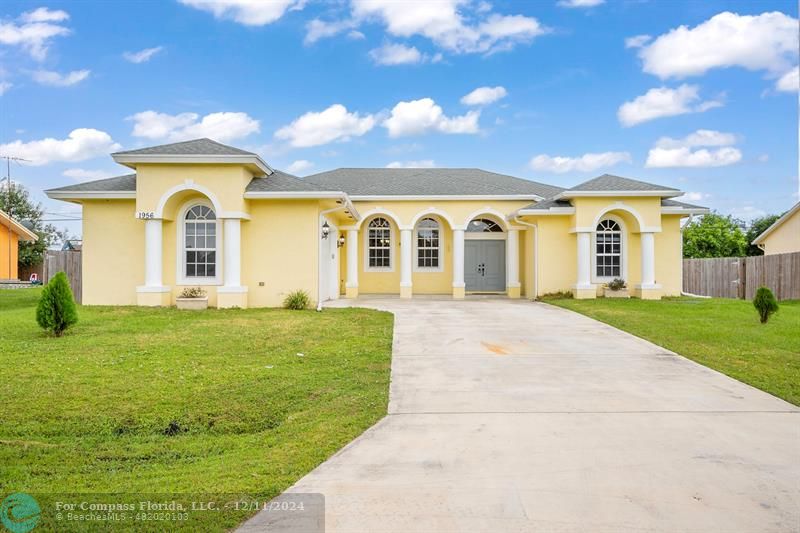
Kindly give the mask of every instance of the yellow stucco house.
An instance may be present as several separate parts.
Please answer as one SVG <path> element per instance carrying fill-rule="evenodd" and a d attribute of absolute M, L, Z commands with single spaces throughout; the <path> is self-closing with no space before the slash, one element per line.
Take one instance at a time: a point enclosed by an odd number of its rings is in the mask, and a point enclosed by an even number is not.
<path fill-rule="evenodd" d="M 753 243 L 763 250 L 765 255 L 779 254 L 784 253 L 800 252 L 800 201 L 788 211 L 762 233 L 753 240 Z"/>
<path fill-rule="evenodd" d="M 577 298 L 593 298 L 601 294 L 604 282 L 623 277 L 636 297 L 652 299 L 681 293 L 681 218 L 708 210 L 670 199 L 682 195 L 679 190 L 606 174 L 568 189 L 476 169 L 391 169 L 343 168 L 300 179 L 270 167 L 259 155 L 205 139 L 114 153 L 113 160 L 136 171 L 132 174 L 48 190 L 49 197 L 83 205 L 83 304 L 170 306 L 184 286 L 205 286 L 211 306 L 226 307 L 279 306 L 287 293 L 302 288 L 317 302 L 362 294 L 395 294 L 406 299 L 421 294 L 446 294 L 459 299 L 470 293 L 500 293 L 512 298 L 534 298 L 547 293 L 571 290 Z"/>
<path fill-rule="evenodd" d="M 5 212 L 0 209 L 0 280 L 18 280 L 18 251 L 20 241 L 35 241 L 39 238 L 36 234 L 24 226 Z"/>

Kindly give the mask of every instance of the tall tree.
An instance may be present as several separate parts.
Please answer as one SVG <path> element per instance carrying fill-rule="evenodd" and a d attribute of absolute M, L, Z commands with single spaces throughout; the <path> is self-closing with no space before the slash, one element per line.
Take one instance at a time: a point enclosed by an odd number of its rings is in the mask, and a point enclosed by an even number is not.
<path fill-rule="evenodd" d="M 748 242 L 742 227 L 742 222 L 730 216 L 723 216 L 717 213 L 710 213 L 684 227 L 683 235 L 684 247 L 684 258 L 740 257 L 745 255 Z"/>
<path fill-rule="evenodd" d="M 748 229 L 746 236 L 748 245 L 746 255 L 751 256 L 763 255 L 763 251 L 757 246 L 753 244 L 753 240 L 761 234 L 777 220 L 779 219 L 781 215 L 768 215 L 754 219 Z"/>
<path fill-rule="evenodd" d="M 41 263 L 46 249 L 56 241 L 56 228 L 51 224 L 47 224 L 43 221 L 44 209 L 41 203 L 35 203 L 30 197 L 28 190 L 22 185 L 13 183 L 9 189 L 7 181 L 3 181 L 0 185 L 0 209 L 11 215 L 15 220 L 25 223 L 39 238 L 36 242 L 20 241 L 19 246 L 19 264 L 23 266 L 33 266 Z"/>

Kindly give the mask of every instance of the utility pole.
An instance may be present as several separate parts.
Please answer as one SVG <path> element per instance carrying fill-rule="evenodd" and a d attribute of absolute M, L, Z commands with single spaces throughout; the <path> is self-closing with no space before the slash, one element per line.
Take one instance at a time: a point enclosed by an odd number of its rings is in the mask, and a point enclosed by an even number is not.
<path fill-rule="evenodd" d="M 11 229 L 12 207 L 11 171 L 10 170 L 12 161 L 19 162 L 29 162 L 29 160 L 18 157 L 10 156 L 0 156 L 0 159 L 5 159 L 7 164 L 7 179 L 8 197 L 7 214 L 9 218 L 8 230 L 8 278 L 11 279 L 12 265 L 12 246 Z"/>

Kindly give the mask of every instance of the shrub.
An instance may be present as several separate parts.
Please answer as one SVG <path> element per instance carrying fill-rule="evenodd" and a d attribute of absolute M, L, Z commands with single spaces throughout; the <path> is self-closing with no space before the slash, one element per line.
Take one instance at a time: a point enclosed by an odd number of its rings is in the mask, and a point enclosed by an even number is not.
<path fill-rule="evenodd" d="M 36 311 L 36 320 L 41 327 L 51 332 L 57 337 L 62 336 L 64 331 L 78 321 L 76 306 L 71 289 L 65 273 L 59 272 L 44 286 Z"/>
<path fill-rule="evenodd" d="M 620 278 L 616 278 L 607 284 L 608 288 L 613 291 L 617 291 L 626 288 L 626 281 Z"/>
<path fill-rule="evenodd" d="M 185 287 L 178 296 L 181 298 L 202 298 L 206 295 L 206 291 L 200 287 Z"/>
<path fill-rule="evenodd" d="M 753 300 L 753 304 L 759 314 L 761 323 L 767 323 L 767 322 L 772 314 L 778 311 L 778 304 L 772 292 L 769 288 L 763 286 L 759 287 Z"/>
<path fill-rule="evenodd" d="M 538 297 L 538 301 L 544 301 L 564 299 L 571 299 L 574 297 L 572 292 L 566 291 L 559 291 L 557 292 L 553 292 L 544 294 Z"/>
<path fill-rule="evenodd" d="M 283 303 L 284 309 L 301 310 L 308 308 L 310 305 L 310 297 L 304 290 L 297 290 L 287 295 Z"/>

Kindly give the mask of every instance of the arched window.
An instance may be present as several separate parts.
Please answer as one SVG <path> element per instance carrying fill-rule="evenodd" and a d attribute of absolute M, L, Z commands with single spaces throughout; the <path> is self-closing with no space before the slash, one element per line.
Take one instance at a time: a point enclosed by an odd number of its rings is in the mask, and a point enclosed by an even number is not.
<path fill-rule="evenodd" d="M 390 270 L 392 267 L 392 232 L 390 223 L 384 218 L 378 217 L 369 222 L 367 236 L 367 250 L 368 260 L 367 265 L 369 269 L 384 270 Z"/>
<path fill-rule="evenodd" d="M 423 218 L 417 225 L 416 229 L 417 259 L 417 268 L 427 270 L 439 270 L 441 265 L 440 252 L 441 244 L 440 225 L 434 218 Z"/>
<path fill-rule="evenodd" d="M 477 218 L 472 220 L 469 224 L 467 228 L 467 232 L 503 233 L 503 229 L 499 225 L 493 221 L 489 219 L 483 218 Z"/>
<path fill-rule="evenodd" d="M 610 219 L 605 219 L 600 221 L 596 228 L 596 259 L 595 263 L 596 267 L 596 276 L 599 278 L 618 278 L 622 276 L 622 231 L 619 224 L 615 221 Z"/>
<path fill-rule="evenodd" d="M 184 218 L 184 274 L 186 278 L 215 278 L 217 273 L 216 262 L 217 238 L 216 233 L 217 223 L 214 211 L 205 205 L 195 205 L 188 210 Z"/>

